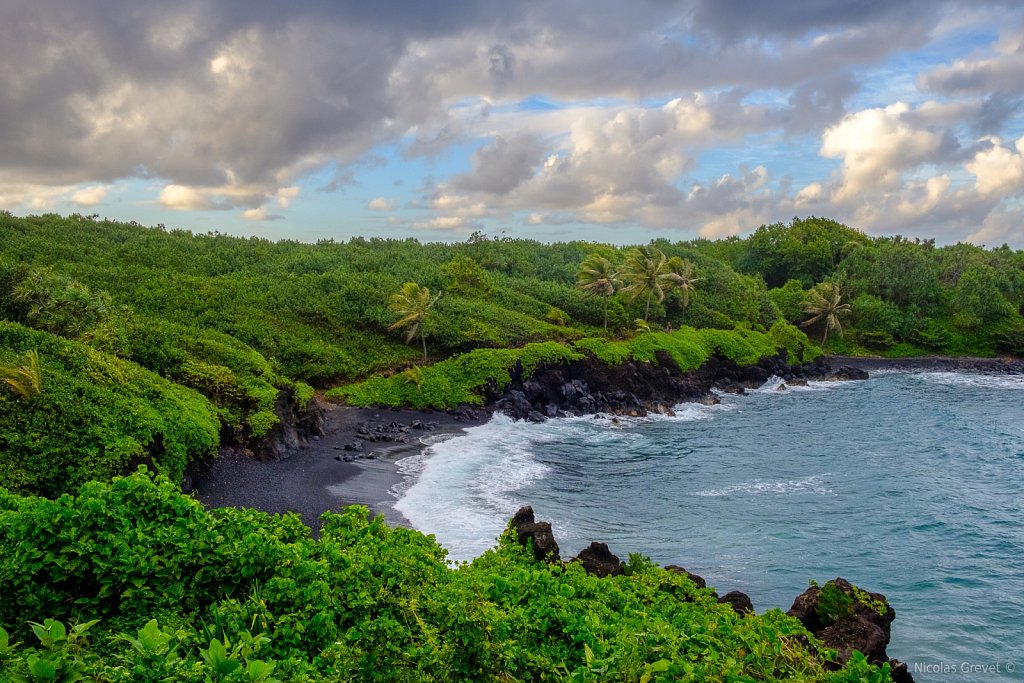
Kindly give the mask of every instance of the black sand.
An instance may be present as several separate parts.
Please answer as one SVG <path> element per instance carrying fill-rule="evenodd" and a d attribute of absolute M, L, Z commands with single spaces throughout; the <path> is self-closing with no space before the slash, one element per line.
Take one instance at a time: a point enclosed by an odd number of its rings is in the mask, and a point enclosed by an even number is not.
<path fill-rule="evenodd" d="M 223 451 L 214 462 L 210 471 L 196 486 L 196 496 L 208 507 L 247 507 L 271 513 L 297 512 L 308 526 L 315 530 L 320 527 L 319 516 L 326 511 L 338 511 L 351 504 L 366 504 L 373 512 L 383 514 L 392 525 L 410 526 L 392 506 L 396 500 L 390 490 L 403 480 L 394 464 L 400 459 L 416 453 L 422 446 L 418 439 L 428 435 L 459 432 L 464 428 L 485 422 L 490 415 L 480 410 L 478 415 L 455 414 L 437 411 L 356 408 L 326 405 L 325 435 L 315 439 L 286 458 L 274 461 L 260 461 L 240 452 Z M 343 450 L 345 445 L 361 438 L 355 430 L 362 425 L 392 424 L 409 425 L 417 421 L 437 424 L 433 430 L 410 430 L 407 443 L 380 442 L 364 444 L 362 459 L 351 462 L 339 460 L 349 453 Z"/>

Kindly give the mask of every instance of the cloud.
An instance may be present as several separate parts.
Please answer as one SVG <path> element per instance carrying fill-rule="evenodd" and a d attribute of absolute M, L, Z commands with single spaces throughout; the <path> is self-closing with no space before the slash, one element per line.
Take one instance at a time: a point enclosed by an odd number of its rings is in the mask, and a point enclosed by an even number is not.
<path fill-rule="evenodd" d="M 868 188 L 892 186 L 898 183 L 901 171 L 933 158 L 943 147 L 944 135 L 938 132 L 922 129 L 909 124 L 903 117 L 910 109 L 906 103 L 897 103 L 887 107 L 863 110 L 847 116 L 838 124 L 824 131 L 820 153 L 823 157 L 843 159 L 841 182 L 832 193 L 832 200 L 837 203 L 853 201 Z"/>
<path fill-rule="evenodd" d="M 924 89 L 951 95 L 974 93 L 990 93 L 994 92 L 1020 94 L 1024 93 L 1024 29 L 1019 28 L 1015 31 L 1006 33 L 993 46 L 996 55 L 988 58 L 958 59 L 951 65 L 936 68 L 922 74 L 918 79 L 919 85 Z"/>
<path fill-rule="evenodd" d="M 256 221 L 296 205 L 311 177 L 327 192 L 358 184 L 366 160 L 398 150 L 438 175 L 421 202 L 418 226 L 454 230 L 516 216 L 535 224 L 586 222 L 729 233 L 747 222 L 818 207 L 852 219 L 865 214 L 858 202 L 872 201 L 899 216 L 946 216 L 945 207 L 964 206 L 976 223 L 1019 188 L 1013 176 L 1018 152 L 977 138 L 1017 139 L 1023 76 L 1022 30 L 1008 31 L 989 50 L 959 55 L 917 79 L 935 100 L 922 105 L 912 75 L 901 74 L 905 105 L 872 82 L 896 55 L 907 65 L 924 44 L 943 51 L 977 25 L 962 20 L 965 10 L 1013 25 L 1023 16 L 1019 5 L 1005 0 L 883 2 L 835 0 L 772 3 L 738 0 L 626 3 L 596 0 L 498 2 L 457 0 L 441 4 L 300 0 L 294 3 L 128 0 L 70 4 L 50 0 L 7 0 L 0 10 L 0 205 L 34 207 L 105 201 L 99 190 L 124 177 L 149 179 L 164 210 L 230 210 Z M 804 150 L 793 140 L 819 140 L 821 154 L 842 166 L 834 178 L 825 163 L 798 174 L 800 191 L 790 192 L 785 178 Z M 795 154 L 783 161 L 761 157 L 756 146 L 778 143 Z M 475 150 L 467 173 L 451 163 L 463 144 Z M 735 159 L 710 167 L 705 154 L 713 149 Z M 545 111 L 532 106 L 540 94 L 551 104 Z M 941 193 L 934 177 L 950 179 Z M 969 196 L 961 186 L 976 178 Z"/>
<path fill-rule="evenodd" d="M 159 201 L 162 206 L 169 209 L 184 211 L 199 210 L 208 210 L 216 207 L 206 194 L 197 189 L 181 185 L 167 185 L 160 191 Z"/>
<path fill-rule="evenodd" d="M 1019 193 L 1024 187 L 1024 136 L 1016 141 L 1014 149 L 1004 147 L 998 138 L 988 138 L 991 148 L 977 152 L 973 160 L 965 165 L 966 170 L 976 177 L 975 187 L 983 195 Z"/>
<path fill-rule="evenodd" d="M 545 147 L 542 140 L 537 136 L 528 132 L 518 132 L 507 138 L 498 134 L 491 145 L 478 149 L 473 158 L 473 168 L 471 172 L 454 177 L 451 182 L 452 186 L 462 191 L 493 193 L 499 195 L 507 194 L 532 176 L 534 170 L 543 160 L 545 153 Z"/>
<path fill-rule="evenodd" d="M 395 205 L 390 201 L 383 197 L 376 197 L 367 204 L 368 209 L 379 211 L 392 211 Z"/>
<path fill-rule="evenodd" d="M 108 192 L 108 188 L 101 186 L 91 186 L 79 190 L 72 195 L 72 201 L 81 207 L 87 208 L 95 206 L 101 203 L 105 198 Z"/>

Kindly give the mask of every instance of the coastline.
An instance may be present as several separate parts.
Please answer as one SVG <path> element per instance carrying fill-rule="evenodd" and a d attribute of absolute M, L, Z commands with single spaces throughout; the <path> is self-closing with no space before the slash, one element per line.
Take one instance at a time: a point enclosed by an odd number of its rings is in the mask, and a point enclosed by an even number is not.
<path fill-rule="evenodd" d="M 405 480 L 396 463 L 424 448 L 420 439 L 428 435 L 459 434 L 465 428 L 487 423 L 495 408 L 463 408 L 447 411 L 425 409 L 363 408 L 324 403 L 324 435 L 309 438 L 303 445 L 275 460 L 259 460 L 237 449 L 223 448 L 195 487 L 196 498 L 209 508 L 226 507 L 247 507 L 270 513 L 296 512 L 316 536 L 321 525 L 320 516 L 327 511 L 339 511 L 350 504 L 364 504 L 374 513 L 383 514 L 391 526 L 412 527 L 409 521 L 394 508 L 393 489 Z M 867 371 L 941 372 L 948 371 L 1024 375 L 1024 361 L 1018 359 L 926 356 L 905 358 L 826 356 L 825 360 L 834 368 L 844 367 Z"/>
<path fill-rule="evenodd" d="M 835 367 L 846 366 L 869 371 L 946 372 L 976 372 L 994 374 L 1006 374 L 1013 375 L 1024 374 L 1024 359 L 1008 357 L 983 358 L 979 357 L 933 356 L 904 357 L 892 358 L 877 356 L 837 356 L 829 355 L 824 358 Z"/>
<path fill-rule="evenodd" d="M 244 507 L 277 514 L 295 511 L 316 536 L 321 526 L 320 517 L 325 511 L 341 511 L 346 505 L 365 504 L 375 514 L 383 514 L 390 525 L 410 527 L 410 523 L 393 506 L 392 488 L 404 481 L 395 463 L 423 448 L 420 438 L 429 435 L 461 433 L 462 429 L 486 423 L 492 411 L 470 408 L 448 411 L 353 407 L 324 403 L 324 435 L 308 439 L 305 444 L 276 460 L 262 461 L 236 449 L 223 449 L 212 462 L 208 471 L 195 485 L 196 498 L 208 508 Z"/>

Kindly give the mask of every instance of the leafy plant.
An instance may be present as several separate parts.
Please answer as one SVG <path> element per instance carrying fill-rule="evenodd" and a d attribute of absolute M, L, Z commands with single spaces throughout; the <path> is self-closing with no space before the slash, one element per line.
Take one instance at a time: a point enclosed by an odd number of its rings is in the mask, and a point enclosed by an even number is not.
<path fill-rule="evenodd" d="M 842 299 L 840 288 L 833 283 L 825 282 L 808 292 L 808 296 L 804 309 L 805 313 L 812 314 L 811 318 L 800 325 L 805 328 L 823 322 L 824 328 L 821 347 L 826 347 L 829 333 L 834 330 L 838 336 L 842 336 L 843 332 L 840 317 L 847 315 L 852 311 L 849 304 L 841 303 Z"/>
<path fill-rule="evenodd" d="M 17 395 L 23 399 L 28 400 L 41 393 L 43 389 L 42 372 L 37 351 L 33 349 L 26 352 L 24 356 L 24 361 L 21 366 L 7 365 L 0 365 L 0 377 L 4 378 L 4 383 Z"/>
<path fill-rule="evenodd" d="M 666 292 L 675 285 L 678 274 L 673 272 L 666 256 L 662 251 L 651 246 L 635 248 L 627 253 L 621 273 L 622 277 L 628 284 L 623 291 L 631 295 L 633 301 L 646 295 L 646 301 L 643 319 L 646 323 L 649 319 L 651 303 L 655 300 L 660 303 L 665 299 Z"/>
<path fill-rule="evenodd" d="M 622 284 L 618 272 L 609 259 L 597 254 L 591 254 L 581 263 L 577 277 L 577 287 L 591 296 L 599 296 L 604 299 L 603 314 L 603 327 L 607 332 L 608 324 L 608 308 L 610 300 Z"/>
<path fill-rule="evenodd" d="M 424 363 L 427 359 L 425 324 L 432 309 L 443 293 L 439 292 L 432 298 L 429 289 L 407 281 L 398 292 L 392 295 L 389 305 L 392 311 L 401 317 L 387 329 L 392 330 L 402 328 L 406 328 L 406 343 L 411 342 L 418 334 L 422 342 Z"/>

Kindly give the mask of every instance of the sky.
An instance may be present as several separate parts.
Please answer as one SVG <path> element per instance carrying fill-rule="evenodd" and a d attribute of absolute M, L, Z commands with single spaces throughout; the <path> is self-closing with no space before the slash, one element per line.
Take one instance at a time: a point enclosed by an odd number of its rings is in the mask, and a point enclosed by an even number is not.
<path fill-rule="evenodd" d="M 456 241 L 474 234 L 556 241 L 579 239 L 623 243 L 747 235 L 759 226 L 811 215 L 833 218 L 866 232 L 1024 248 L 1024 4 L 1017 0 L 629 0 L 446 0 L 290 0 L 5 0 L 0 5 L 0 208 L 16 214 L 76 213 L 174 228 L 307 241 L 368 236 Z"/>

